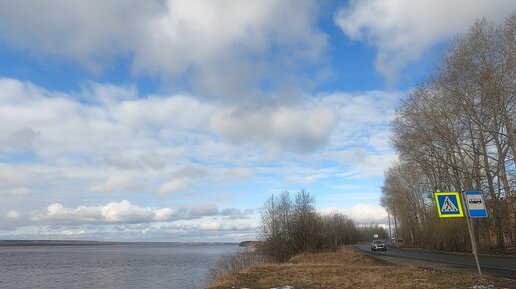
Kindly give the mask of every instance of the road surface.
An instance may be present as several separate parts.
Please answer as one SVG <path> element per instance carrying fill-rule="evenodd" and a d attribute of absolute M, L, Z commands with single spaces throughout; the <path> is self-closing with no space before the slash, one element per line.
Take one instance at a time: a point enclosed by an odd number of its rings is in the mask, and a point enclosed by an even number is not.
<path fill-rule="evenodd" d="M 377 256 L 392 256 L 408 258 L 412 259 L 430 261 L 445 264 L 449 267 L 449 265 L 456 265 L 462 267 L 476 268 L 475 260 L 473 254 L 451 253 L 410 249 L 402 249 L 389 246 L 385 252 L 379 251 L 375 252 L 371 252 L 369 244 L 359 246 L 359 249 L 369 252 Z M 493 273 L 514 279 L 516 279 L 516 257 L 484 255 L 479 255 L 479 262 L 483 272 L 489 273 Z"/>

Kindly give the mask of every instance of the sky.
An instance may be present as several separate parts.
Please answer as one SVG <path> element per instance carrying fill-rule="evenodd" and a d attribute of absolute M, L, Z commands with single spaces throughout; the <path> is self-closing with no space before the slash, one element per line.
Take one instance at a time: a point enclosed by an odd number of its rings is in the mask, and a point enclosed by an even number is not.
<path fill-rule="evenodd" d="M 286 190 L 293 194 L 304 188 L 316 197 L 316 209 L 321 212 L 342 212 L 361 224 L 385 224 L 387 215 L 379 203 L 384 170 L 397 158 L 391 143 L 389 124 L 407 91 L 430 77 L 453 36 L 465 32 L 478 17 L 501 23 L 516 7 L 513 0 L 419 0 L 308 1 L 300 0 L 226 1 L 168 0 L 115 0 L 109 1 L 21 0 L 0 2 L 0 239 L 70 239 L 124 241 L 214 241 L 234 242 L 255 239 L 262 205 L 272 195 Z"/>

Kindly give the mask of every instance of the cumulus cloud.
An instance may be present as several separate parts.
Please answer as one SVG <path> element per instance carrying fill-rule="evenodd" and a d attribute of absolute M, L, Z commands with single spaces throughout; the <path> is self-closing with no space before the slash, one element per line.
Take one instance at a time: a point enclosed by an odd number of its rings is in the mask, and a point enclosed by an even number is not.
<path fill-rule="evenodd" d="M 199 230 L 210 231 L 256 231 L 257 226 L 253 221 L 253 223 L 231 220 L 207 220 L 201 222 L 198 226 Z"/>
<path fill-rule="evenodd" d="M 400 70 L 411 61 L 415 60 L 422 56 L 425 51 L 441 41 L 448 39 L 456 33 L 465 32 L 475 19 L 483 17 L 497 21 L 502 20 L 515 8 L 514 1 L 510 0 L 496 0 L 492 1 L 474 0 L 459 0 L 455 1 L 437 0 L 424 0 L 419 1 L 403 0 L 389 1 L 377 0 L 353 1 L 346 7 L 340 8 L 336 13 L 334 19 L 335 23 L 349 38 L 363 41 L 367 41 L 378 48 L 376 63 L 377 70 L 384 75 L 392 82 Z"/>
<path fill-rule="evenodd" d="M 157 151 L 149 152 L 148 147 L 159 147 L 166 143 L 176 148 L 164 151 L 169 158 L 174 158 L 191 150 L 193 146 L 198 146 L 213 140 L 214 134 L 231 143 L 270 147 L 280 150 L 312 151 L 325 144 L 335 125 L 336 120 L 334 110 L 328 106 L 317 104 L 314 100 L 306 99 L 298 106 L 281 106 L 269 109 L 262 108 L 250 109 L 209 104 L 186 95 L 156 96 L 125 100 L 115 96 L 109 104 L 103 103 L 89 105 L 73 99 L 77 95 L 69 95 L 57 92 L 50 92 L 30 84 L 11 79 L 0 79 L 0 110 L 1 118 L 0 129 L 7 131 L 17 127 L 32 127 L 32 131 L 38 131 L 38 146 L 35 151 L 42 157 L 64 156 L 68 154 L 86 154 L 93 151 L 98 155 L 104 155 L 104 162 L 120 168 L 133 169 L 161 169 L 165 167 L 164 156 Z M 210 149 L 216 148 L 218 144 L 210 143 Z M 134 92 L 129 88 L 126 93 L 130 95 Z M 121 90 L 116 90 L 115 94 L 121 94 Z M 191 146 L 182 146 L 190 142 Z"/>
<path fill-rule="evenodd" d="M 379 224 L 383 224 L 387 223 L 387 213 L 384 208 L 378 205 L 370 204 L 365 204 L 359 203 L 348 209 L 328 208 L 323 208 L 319 210 L 323 213 L 328 213 L 339 212 L 349 217 L 355 221 L 360 224 L 368 224 L 372 223 Z"/>
<path fill-rule="evenodd" d="M 115 224 L 161 222 L 196 219 L 203 215 L 231 219 L 247 218 L 250 213 L 231 209 L 217 210 L 221 203 L 253 198 L 254 186 L 263 189 L 306 184 L 317 186 L 325 179 L 349 177 L 363 178 L 382 174 L 392 155 L 387 142 L 387 125 L 403 92 L 384 92 L 376 91 L 350 94 L 340 93 L 303 98 L 295 105 L 283 104 L 268 109 L 208 102 L 186 95 L 140 95 L 131 87 L 91 84 L 83 91 L 68 93 L 47 90 L 27 82 L 11 79 L 0 78 L 0 131 L 10 133 L 29 128 L 38 135 L 30 150 L 36 157 L 18 163 L 17 152 L 1 152 L 8 161 L 0 163 L 0 210 L 6 212 L 26 201 L 25 211 L 39 211 L 32 220 L 38 224 Z M 115 202 L 108 207 L 109 193 L 117 193 L 121 198 L 135 202 L 139 199 L 160 198 L 156 202 L 166 201 L 169 207 L 177 192 L 189 194 L 189 198 L 180 201 L 186 207 L 154 208 L 140 207 L 131 203 Z M 63 206 L 77 201 L 77 196 L 91 204 L 97 198 L 102 205 L 71 207 Z M 56 203 L 42 211 L 39 204 L 50 200 Z M 200 200 L 213 206 L 193 208 Z"/>
<path fill-rule="evenodd" d="M 124 125 L 138 129 L 157 128 L 178 129 L 187 129 L 193 132 L 203 130 L 210 116 L 215 108 L 211 105 L 202 102 L 190 96 L 181 95 L 169 96 L 171 97 L 157 96 L 150 96 L 145 99 L 141 99 L 130 101 L 116 102 L 112 110 L 113 117 L 119 122 Z"/>
<path fill-rule="evenodd" d="M 193 217 L 209 216 L 213 216 L 218 214 L 219 212 L 217 206 L 212 204 L 200 204 L 202 205 L 197 205 L 193 207 L 190 211 L 190 215 L 195 216 Z"/>
<path fill-rule="evenodd" d="M 16 130 L 5 136 L 0 135 L 0 150 L 15 151 L 19 151 L 31 149 L 33 148 L 35 142 L 39 136 L 39 133 L 29 128 L 21 128 L 23 129 Z"/>
<path fill-rule="evenodd" d="M 126 200 L 118 202 L 112 202 L 105 205 L 93 206 L 80 206 L 76 208 L 65 208 L 61 203 L 56 203 L 49 205 L 46 211 L 35 215 L 32 219 L 33 221 L 40 222 L 73 223 L 81 224 L 84 223 L 137 223 L 154 221 L 156 217 L 162 221 L 165 212 L 137 206 L 132 204 Z"/>
<path fill-rule="evenodd" d="M 174 210 L 173 210 L 170 208 L 161 208 L 163 209 L 159 209 L 155 210 L 155 215 L 153 219 L 156 221 L 164 221 L 172 219 L 172 218 L 174 214 Z"/>
<path fill-rule="evenodd" d="M 11 211 L 7 212 L 6 217 L 10 220 L 16 220 L 20 218 L 20 213 L 15 210 L 9 210 Z"/>
<path fill-rule="evenodd" d="M 255 212 L 251 210 L 242 211 L 234 208 L 230 208 L 220 211 L 216 205 L 210 204 L 198 204 L 189 209 L 184 208 L 174 209 L 168 207 L 160 208 L 141 207 L 133 204 L 125 199 L 119 202 L 111 202 L 105 205 L 91 206 L 79 206 L 76 208 L 68 208 L 59 203 L 54 203 L 49 205 L 44 212 L 37 213 L 32 216 L 31 220 L 35 222 L 42 223 L 75 225 L 92 224 L 135 224 L 172 221 L 201 219 L 205 217 L 218 217 L 225 218 L 238 216 L 239 218 L 244 219 Z M 10 211 L 7 215 L 18 216 L 16 211 Z"/>
<path fill-rule="evenodd" d="M 104 219 L 108 222 L 124 222 L 128 223 L 137 222 L 144 222 L 150 220 L 154 220 L 156 215 L 156 211 L 148 208 L 142 208 L 132 204 L 125 200 L 119 202 L 113 202 L 108 204 L 103 207 L 101 212 Z"/>
<path fill-rule="evenodd" d="M 261 80 L 273 82 L 287 74 L 281 72 L 290 71 L 290 76 L 296 72 L 290 68 L 299 60 L 317 62 L 326 45 L 326 36 L 316 28 L 316 9 L 314 1 L 292 1 L 288 0 L 248 1 L 157 0 L 147 1 L 122 0 L 112 1 L 89 1 L 85 3 L 73 3 L 63 0 L 46 0 L 35 3 L 31 1 L 1 2 L 0 7 L 0 41 L 40 56 L 59 56 L 78 62 L 97 73 L 105 69 L 104 64 L 116 61 L 117 55 L 129 56 L 133 63 L 132 68 L 134 72 L 160 76 L 176 85 L 175 79 L 189 80 L 190 86 L 208 94 L 214 94 L 237 97 L 250 86 L 258 87 Z"/>
<path fill-rule="evenodd" d="M 237 109 L 230 112 L 219 113 L 213 119 L 211 123 L 213 130 L 232 141 L 238 143 L 265 143 L 277 148 L 282 148 L 289 147 L 303 152 L 312 151 L 325 144 L 335 125 L 336 119 L 334 111 L 330 107 L 319 106 L 317 107 L 301 108 L 281 107 L 265 109 Z"/>

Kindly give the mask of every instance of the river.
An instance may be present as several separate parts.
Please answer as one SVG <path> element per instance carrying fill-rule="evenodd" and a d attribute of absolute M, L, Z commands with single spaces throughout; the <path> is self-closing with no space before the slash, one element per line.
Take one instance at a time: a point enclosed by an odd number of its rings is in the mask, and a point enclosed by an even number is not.
<path fill-rule="evenodd" d="M 59 289 L 63 288 L 76 289 L 103 288 L 115 289 L 148 288 L 191 289 L 201 287 L 206 277 L 209 267 L 215 264 L 222 254 L 238 251 L 237 244 L 212 244 L 156 243 L 117 243 L 106 245 L 74 246 L 38 246 L 0 247 L 0 288 L 11 289 L 48 288 Z"/>

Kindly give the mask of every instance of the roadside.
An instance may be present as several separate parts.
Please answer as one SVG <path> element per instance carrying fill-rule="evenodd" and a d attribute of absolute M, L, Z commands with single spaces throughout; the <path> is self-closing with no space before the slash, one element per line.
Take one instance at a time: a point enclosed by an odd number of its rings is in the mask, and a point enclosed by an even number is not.
<path fill-rule="evenodd" d="M 404 264 L 393 262 L 387 258 L 383 259 L 375 259 L 369 254 L 357 251 L 356 247 L 345 247 L 336 252 L 313 254 L 301 254 L 282 264 L 269 263 L 254 265 L 238 273 L 230 274 L 221 277 L 212 282 L 207 288 L 212 289 L 240 288 L 259 289 L 282 288 L 300 289 L 357 288 L 382 288 L 386 289 L 403 288 L 462 288 L 466 289 L 475 288 L 516 288 L 516 281 L 504 278 L 489 276 L 482 279 L 473 273 L 467 271 L 443 271 L 442 265 L 424 268 L 419 268 L 418 264 L 411 260 Z"/>
<path fill-rule="evenodd" d="M 470 266 L 438 262 L 433 261 L 402 257 L 396 256 L 392 256 L 381 254 L 376 254 L 370 253 L 366 251 L 361 251 L 358 247 L 354 247 L 358 252 L 366 254 L 370 254 L 374 258 L 387 264 L 398 266 L 408 266 L 421 268 L 425 269 L 446 271 L 459 272 L 466 272 L 474 274 L 477 274 L 476 268 Z"/>
<path fill-rule="evenodd" d="M 471 269 L 472 272 L 476 270 L 475 260 L 472 254 L 451 253 L 440 251 L 398 248 L 392 246 L 385 252 L 376 252 L 372 255 L 369 249 L 369 245 L 359 245 L 357 248 L 372 256 L 382 258 L 386 260 L 391 260 L 396 263 L 409 263 L 416 264 L 420 267 L 440 268 L 456 270 L 458 268 L 462 268 L 467 271 Z M 516 258 L 512 256 L 503 256 L 479 255 L 482 272 L 502 276 L 516 280 Z"/>
<path fill-rule="evenodd" d="M 423 252 L 438 253 L 442 253 L 458 255 L 470 255 L 473 253 L 469 252 L 459 252 L 445 251 L 434 249 L 425 248 L 409 247 L 396 246 L 396 245 L 392 243 L 388 243 L 389 247 L 399 248 L 405 250 L 410 250 Z M 514 258 L 516 255 L 516 247 L 507 247 L 504 253 L 503 254 L 497 253 L 491 253 L 481 252 L 477 255 L 481 256 L 496 257 L 501 257 Z"/>

